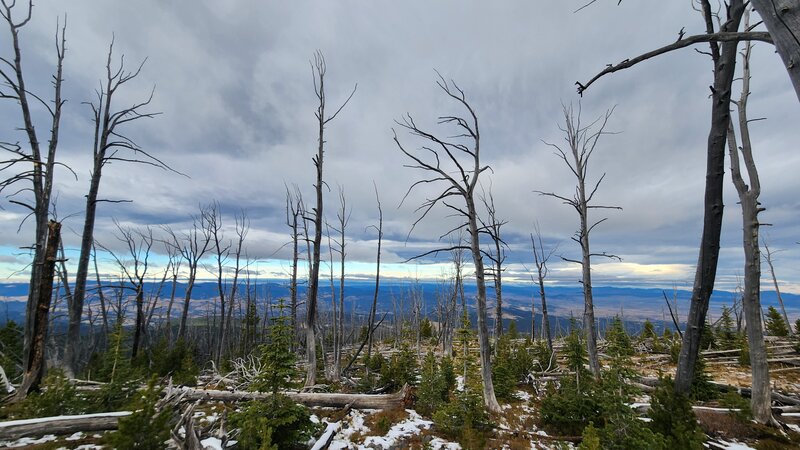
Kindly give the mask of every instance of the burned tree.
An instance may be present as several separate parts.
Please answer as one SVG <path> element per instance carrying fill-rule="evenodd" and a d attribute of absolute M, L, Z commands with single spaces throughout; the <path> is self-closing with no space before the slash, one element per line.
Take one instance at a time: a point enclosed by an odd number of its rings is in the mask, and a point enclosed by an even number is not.
<path fill-rule="evenodd" d="M 688 394 L 695 375 L 695 368 L 710 298 L 714 285 L 719 254 L 723 209 L 723 193 L 726 140 L 730 118 L 731 88 L 735 71 L 738 41 L 751 40 L 773 42 L 769 33 L 750 31 L 738 32 L 744 10 L 744 0 L 732 0 L 726 7 L 726 18 L 717 31 L 715 24 L 717 18 L 708 0 L 698 0 L 706 29 L 706 34 L 685 37 L 682 30 L 676 42 L 607 67 L 586 83 L 577 83 L 579 93 L 583 94 L 590 85 L 605 75 L 628 68 L 659 55 L 704 42 L 710 43 L 710 54 L 714 68 L 714 80 L 711 89 L 711 124 L 707 144 L 706 183 L 705 187 L 703 228 L 686 331 L 683 335 L 675 382 L 675 389 L 677 393 Z"/>
<path fill-rule="evenodd" d="M 536 269 L 536 280 L 539 290 L 539 296 L 541 301 L 542 319 L 542 336 L 546 341 L 549 349 L 552 351 L 553 347 L 546 298 L 544 281 L 548 274 L 548 269 L 547 264 L 550 258 L 555 252 L 557 248 L 555 245 L 546 251 L 542 240 L 541 232 L 537 223 L 535 226 L 535 234 L 531 234 L 531 241 Z M 533 335 L 535 317 L 534 308 L 532 305 L 532 338 L 536 338 Z"/>
<path fill-rule="evenodd" d="M 297 333 L 298 329 L 297 314 L 298 298 L 297 300 L 298 286 L 297 277 L 298 271 L 300 232 L 300 222 L 302 219 L 303 203 L 301 193 L 295 188 L 295 194 L 291 193 L 287 186 L 286 191 L 286 224 L 291 228 L 292 250 L 292 264 L 291 268 L 289 289 L 290 293 L 290 318 L 292 330 L 292 350 L 297 346 Z"/>
<path fill-rule="evenodd" d="M 93 113 L 94 130 L 93 153 L 93 165 L 90 177 L 90 184 L 86 200 L 85 215 L 76 275 L 74 295 L 69 303 L 69 320 L 65 350 L 65 366 L 74 373 L 78 370 L 77 363 L 83 308 L 86 297 L 86 286 L 89 268 L 89 260 L 94 240 L 94 230 L 97 205 L 101 202 L 120 202 L 120 200 L 106 200 L 98 198 L 101 179 L 104 168 L 114 162 L 130 162 L 150 165 L 167 170 L 167 166 L 137 145 L 134 141 L 122 134 L 121 127 L 143 118 L 151 118 L 158 113 L 142 112 L 150 103 L 153 97 L 152 91 L 147 99 L 116 111 L 111 108 L 115 93 L 140 74 L 144 61 L 133 71 L 126 71 L 124 65 L 124 56 L 120 58 L 117 68 L 112 67 L 112 59 L 114 42 L 112 38 L 107 55 L 105 77 L 97 93 L 97 101 L 89 104 Z"/>
<path fill-rule="evenodd" d="M 135 359 L 139 352 L 144 332 L 145 315 L 144 308 L 144 299 L 145 279 L 148 271 L 150 254 L 154 241 L 152 229 L 148 227 L 142 231 L 123 226 L 115 220 L 115 224 L 119 232 L 117 239 L 125 245 L 129 259 L 118 256 L 113 250 L 98 243 L 99 247 L 111 255 L 119 267 L 124 277 L 130 285 L 125 287 L 134 291 L 134 296 L 136 312 L 132 348 L 131 359 Z"/>
<path fill-rule="evenodd" d="M 481 174 L 491 168 L 480 164 L 480 137 L 477 114 L 466 99 L 465 93 L 452 81 L 448 82 L 440 75 L 437 84 L 447 97 L 466 110 L 466 116 L 439 116 L 439 125 L 451 125 L 458 129 L 456 137 L 443 139 L 420 128 L 409 113 L 397 124 L 425 142 L 418 151 L 407 149 L 400 141 L 395 131 L 394 140 L 399 150 L 412 161 L 406 167 L 422 170 L 427 177 L 413 183 L 406 194 L 406 198 L 412 190 L 421 185 L 444 185 L 445 189 L 431 199 L 427 199 L 418 209 L 421 213 L 414 223 L 412 229 L 425 218 L 436 205 L 443 205 L 463 221 L 446 235 L 459 230 L 466 230 L 469 237 L 469 245 L 458 244 L 450 247 L 433 250 L 417 256 L 418 258 L 457 248 L 467 249 L 471 252 L 474 265 L 477 291 L 476 299 L 481 369 L 484 399 L 487 409 L 492 412 L 500 412 L 500 407 L 495 396 L 492 378 L 490 349 L 487 322 L 485 273 L 480 237 L 483 228 L 479 226 L 475 192 Z M 454 204 L 451 199 L 460 202 Z"/>
<path fill-rule="evenodd" d="M 499 339 L 503 333 L 502 308 L 502 272 L 505 270 L 503 266 L 506 259 L 505 249 L 507 244 L 501 239 L 501 227 L 508 222 L 498 219 L 496 209 L 492 193 L 491 186 L 488 192 L 481 195 L 481 200 L 486 210 L 488 218 L 485 222 L 479 217 L 484 234 L 488 235 L 491 241 L 489 248 L 484 254 L 491 262 L 491 266 L 488 272 L 490 273 L 494 281 L 494 287 L 496 300 L 495 309 L 495 339 Z"/>
<path fill-rule="evenodd" d="M 378 226 L 372 226 L 378 232 L 378 241 L 376 263 L 376 274 L 373 301 L 371 307 L 367 326 L 368 326 L 366 339 L 368 343 L 367 350 L 367 361 L 371 361 L 371 356 L 373 341 L 373 336 L 378 297 L 379 293 L 380 279 L 381 248 L 383 233 L 383 215 L 380 200 L 376 185 L 375 190 L 376 199 L 379 215 L 379 221 Z M 367 373 L 369 373 L 369 364 L 367 364 Z"/>
<path fill-rule="evenodd" d="M 762 255 L 769 268 L 773 284 L 779 304 L 781 308 L 781 312 L 784 319 L 788 326 L 789 335 L 792 336 L 795 334 L 792 327 L 787 314 L 774 268 L 774 260 L 773 255 L 779 251 L 772 251 L 769 247 L 768 242 L 762 238 L 762 246 L 764 247 L 764 251 Z"/>
<path fill-rule="evenodd" d="M 17 127 L 25 133 L 27 140 L 27 149 L 18 143 L 0 142 L 0 149 L 11 154 L 9 158 L 0 162 L 0 169 L 5 170 L 23 166 L 21 170 L 0 181 L 0 192 L 16 189 L 10 196 L 10 202 L 27 209 L 35 222 L 34 242 L 32 246 L 31 276 L 27 301 L 23 343 L 24 367 L 29 367 L 33 343 L 42 339 L 47 327 L 47 323 L 38 323 L 40 302 L 48 301 L 40 290 L 52 290 L 46 286 L 48 278 L 44 272 L 49 263 L 46 259 L 47 246 L 51 227 L 49 223 L 52 191 L 54 180 L 62 108 L 65 102 L 62 98 L 63 64 L 65 53 L 65 35 L 66 25 L 56 27 L 56 68 L 52 77 L 53 97 L 50 103 L 27 88 L 23 69 L 20 39 L 20 30 L 31 20 L 33 4 L 29 0 L 19 19 L 14 17 L 18 9 L 15 1 L 1 0 L 0 5 L 0 15 L 8 27 L 14 58 L 0 57 L 0 76 L 4 84 L 0 88 L 0 99 L 9 99 L 20 106 L 22 125 Z M 50 131 L 46 147 L 42 145 L 35 127 L 32 102 L 37 102 L 46 110 L 49 117 L 47 124 Z M 25 397 L 26 393 L 20 393 L 19 400 Z M 29 184 L 20 188 L 18 184 Z"/>
<path fill-rule="evenodd" d="M 324 135 L 325 126 L 337 117 L 353 96 L 357 86 L 353 90 L 347 98 L 332 115 L 326 116 L 325 110 L 326 104 L 326 96 L 324 82 L 326 71 L 326 64 L 322 52 L 315 52 L 312 72 L 315 94 L 319 103 L 315 114 L 318 126 L 318 145 L 316 155 L 312 158 L 316 171 L 316 181 L 314 185 L 316 196 L 316 203 L 311 216 L 303 219 L 312 221 L 314 226 L 314 234 L 310 259 L 309 287 L 307 291 L 306 310 L 306 343 L 307 371 L 305 385 L 312 386 L 316 384 L 316 333 L 317 299 L 319 288 L 319 276 L 323 218 L 323 168 L 325 140 Z"/>
<path fill-rule="evenodd" d="M 186 263 L 188 271 L 188 278 L 177 337 L 178 341 L 185 340 L 190 302 L 194 285 L 196 280 L 199 263 L 209 249 L 211 242 L 211 236 L 209 230 L 209 207 L 201 207 L 200 214 L 192 217 L 192 226 L 183 236 L 179 236 L 170 228 L 164 228 L 168 235 L 169 243 L 180 255 Z"/>
<path fill-rule="evenodd" d="M 766 350 L 764 341 L 760 295 L 761 258 L 759 244 L 759 226 L 758 214 L 764 210 L 759 201 L 761 187 L 758 173 L 753 156 L 747 114 L 747 101 L 750 94 L 750 58 L 752 45 L 748 41 L 742 54 L 742 90 L 739 100 L 734 102 L 736 106 L 741 147 L 737 145 L 736 133 L 732 117 L 727 135 L 731 164 L 731 178 L 738 194 L 742 209 L 743 229 L 743 243 L 745 259 L 742 304 L 745 316 L 752 375 L 751 407 L 754 419 L 761 423 L 772 423 L 770 379 Z M 744 180 L 740 162 L 744 163 L 748 180 Z M 744 21 L 746 29 L 749 17 L 746 13 Z"/>
<path fill-rule="evenodd" d="M 610 133 L 604 130 L 614 109 L 609 110 L 602 116 L 588 125 L 582 124 L 580 106 L 576 113 L 571 106 L 564 105 L 563 110 L 565 124 L 561 131 L 565 134 L 566 150 L 557 144 L 547 143 L 564 162 L 576 178 L 575 192 L 572 197 L 567 197 L 551 192 L 536 191 L 542 195 L 555 198 L 575 209 L 579 217 L 579 228 L 571 239 L 580 245 L 582 258 L 578 260 L 561 257 L 564 261 L 580 264 L 582 271 L 581 282 L 584 295 L 584 304 L 583 325 L 591 371 L 595 377 L 599 376 L 600 368 L 597 347 L 597 336 L 595 323 L 591 275 L 591 257 L 620 258 L 607 253 L 592 253 L 590 249 L 590 233 L 598 225 L 608 219 L 604 218 L 592 222 L 588 216 L 591 209 L 622 209 L 619 207 L 594 204 L 592 202 L 605 175 L 600 176 L 593 186 L 587 184 L 589 161 L 601 136 Z"/>

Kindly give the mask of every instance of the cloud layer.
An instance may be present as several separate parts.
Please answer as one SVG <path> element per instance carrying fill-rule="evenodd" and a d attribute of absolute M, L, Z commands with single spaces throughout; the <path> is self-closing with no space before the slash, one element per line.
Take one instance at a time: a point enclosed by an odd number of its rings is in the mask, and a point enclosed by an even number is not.
<path fill-rule="evenodd" d="M 393 264 L 433 247 L 452 222 L 443 210 L 435 211 L 406 238 L 426 191 L 415 192 L 399 207 L 403 195 L 421 173 L 402 167 L 407 162 L 391 141 L 394 121 L 407 112 L 432 131 L 438 116 L 464 113 L 437 90 L 435 69 L 461 86 L 480 118 L 483 157 L 494 170 L 483 183 L 491 186 L 511 250 L 510 271 L 516 279 L 525 279 L 525 265 L 531 265 L 528 235 L 538 221 L 548 245 L 559 245 L 559 254 L 573 258 L 579 250 L 569 238 L 578 225 L 574 211 L 555 200 L 535 195 L 536 189 L 570 194 L 575 186 L 568 170 L 544 142 L 560 142 L 561 105 L 579 102 L 573 82 L 588 79 L 605 66 L 673 41 L 683 26 L 689 35 L 703 31 L 702 19 L 684 2 L 602 2 L 575 14 L 581 2 L 346 1 L 241 2 L 75 1 L 36 1 L 34 17 L 21 36 L 30 89 L 47 93 L 53 58 L 53 37 L 57 18 L 67 13 L 66 107 L 59 158 L 77 171 L 77 181 L 66 171 L 57 173 L 58 212 L 65 220 L 67 246 L 76 247 L 88 177 L 91 142 L 90 110 L 80 102 L 92 100 L 103 72 L 108 44 L 115 35 L 115 56 L 124 55 L 127 68 L 147 59 L 141 75 L 116 97 L 120 108 L 141 99 L 156 87 L 152 110 L 164 113 L 153 120 L 135 122 L 125 133 L 139 144 L 191 179 L 143 166 L 115 164 L 104 175 L 100 195 L 110 199 L 131 199 L 133 203 L 100 205 L 97 239 L 114 246 L 112 216 L 125 224 L 187 226 L 198 205 L 218 200 L 227 216 L 246 208 L 253 227 L 248 239 L 249 255 L 258 258 L 286 258 L 288 234 L 284 214 L 285 185 L 297 185 L 310 200 L 314 175 L 311 159 L 316 147 L 315 102 L 309 60 L 317 48 L 324 53 L 328 64 L 327 91 L 330 104 L 338 104 L 359 84 L 353 100 L 327 130 L 326 179 L 331 191 L 326 198 L 329 220 L 334 220 L 338 185 L 344 189 L 352 215 L 348 231 L 351 261 L 367 264 L 374 260 L 376 211 L 372 181 L 378 186 L 385 213 L 386 261 Z M 619 133 L 602 138 L 590 169 L 593 179 L 607 175 L 598 192 L 598 201 L 623 207 L 593 232 L 593 248 L 622 256 L 623 263 L 597 262 L 597 282 L 671 286 L 691 282 L 701 228 L 711 63 L 708 57 L 686 48 L 613 75 L 594 84 L 581 101 L 586 121 L 616 106 L 608 128 Z M 800 108 L 780 59 L 767 44 L 755 45 L 750 116 L 768 118 L 753 124 L 754 147 L 762 181 L 764 233 L 779 252 L 775 270 L 787 289 L 800 292 L 799 178 L 790 175 L 800 168 L 800 153 L 797 149 Z M 718 288 L 733 288 L 742 269 L 741 226 L 734 189 L 726 186 L 726 209 Z M 5 255 L 32 240 L 29 226 L 16 231 L 24 212 L 6 203 L 0 214 L 0 233 Z M 18 107 L 7 101 L 0 105 L 1 140 L 20 140 Z M 574 266 L 559 262 L 553 266 L 553 279 L 569 284 L 577 279 Z M 3 258 L 0 267 L 5 275 L 19 268 L 15 259 Z M 400 139 L 412 147 L 420 143 L 398 129 Z M 3 29 L 1 54 L 9 55 L 7 31 Z"/>

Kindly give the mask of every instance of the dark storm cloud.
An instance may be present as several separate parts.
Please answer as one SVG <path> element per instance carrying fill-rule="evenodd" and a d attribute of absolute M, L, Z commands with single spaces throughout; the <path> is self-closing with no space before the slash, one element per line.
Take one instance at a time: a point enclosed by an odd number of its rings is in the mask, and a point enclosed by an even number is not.
<path fill-rule="evenodd" d="M 353 240 L 350 258 L 367 263 L 374 260 L 376 208 L 372 182 L 377 183 L 383 204 L 387 262 L 397 262 L 449 242 L 437 240 L 453 223 L 445 211 L 433 211 L 406 240 L 417 207 L 434 189 L 416 191 L 398 208 L 408 186 L 422 174 L 402 167 L 405 161 L 391 140 L 394 121 L 407 112 L 433 132 L 437 116 L 462 112 L 436 89 L 434 68 L 463 88 L 480 116 L 484 159 L 495 171 L 483 183 L 491 188 L 513 252 L 510 258 L 521 277 L 529 259 L 528 234 L 538 220 L 548 244 L 559 244 L 562 255 L 573 256 L 579 251 L 569 238 L 578 224 L 574 212 L 554 199 L 537 196 L 535 190 L 571 193 L 574 185 L 568 170 L 543 142 L 560 143 L 561 104 L 578 103 L 574 82 L 587 79 L 604 66 L 673 41 L 683 26 L 689 34 L 703 32 L 702 20 L 686 3 L 649 1 L 600 4 L 574 15 L 581 2 L 345 1 L 248 2 L 72 1 L 37 1 L 33 20 L 22 36 L 31 85 L 40 90 L 48 87 L 56 16 L 69 13 L 66 94 L 69 99 L 62 132 L 61 158 L 77 170 L 78 180 L 59 172 L 59 215 L 81 213 L 87 184 L 91 128 L 88 109 L 80 102 L 94 99 L 112 32 L 116 37 L 115 54 L 125 53 L 128 68 L 148 58 L 140 77 L 116 97 L 121 106 L 141 99 L 156 87 L 152 110 L 164 113 L 152 120 L 138 122 L 126 130 L 127 135 L 189 178 L 143 166 L 113 165 L 105 174 L 100 194 L 105 198 L 134 200 L 132 204 L 101 204 L 97 239 L 113 242 L 111 216 L 127 224 L 165 224 L 184 230 L 200 205 L 217 200 L 228 215 L 247 208 L 253 229 L 248 239 L 251 256 L 287 258 L 288 229 L 284 222 L 284 185 L 298 185 L 309 203 L 313 194 L 312 156 L 316 148 L 315 105 L 309 61 L 316 49 L 324 51 L 328 64 L 328 107 L 338 106 L 358 82 L 353 100 L 328 129 L 326 163 L 328 221 L 335 219 L 338 185 L 344 188 L 352 215 L 348 232 Z M 590 169 L 593 178 L 608 174 L 598 193 L 598 201 L 623 207 L 594 231 L 594 248 L 622 256 L 625 265 L 598 267 L 598 281 L 647 284 L 690 281 L 701 229 L 711 66 L 709 58 L 686 48 L 599 81 L 586 94 L 581 107 L 587 121 L 616 106 L 608 128 L 620 133 L 603 137 Z M 750 116 L 770 119 L 754 124 L 752 132 L 762 180 L 763 221 L 775 224 L 768 231 L 773 247 L 788 249 L 780 254 L 779 277 L 800 292 L 800 250 L 797 223 L 799 179 L 790 175 L 800 167 L 797 127 L 800 109 L 778 56 L 765 44 L 756 45 Z M 730 285 L 741 270 L 741 227 L 733 187 L 726 186 L 726 214 L 719 278 Z M 12 206 L 0 222 L 5 245 L 18 246 L 31 239 L 25 231 L 17 235 L 18 213 Z M 0 106 L 5 141 L 23 139 L 12 131 L 19 118 L 13 104 Z M 573 266 L 556 263 L 554 278 L 574 282 Z M 411 149 L 420 144 L 398 128 L 398 137 Z M 67 220 L 70 229 L 80 229 L 80 215 Z M 659 21 L 639 20 L 658 11 Z M 78 246 L 74 232 L 67 245 Z M 653 272 L 660 264 L 671 269 Z"/>

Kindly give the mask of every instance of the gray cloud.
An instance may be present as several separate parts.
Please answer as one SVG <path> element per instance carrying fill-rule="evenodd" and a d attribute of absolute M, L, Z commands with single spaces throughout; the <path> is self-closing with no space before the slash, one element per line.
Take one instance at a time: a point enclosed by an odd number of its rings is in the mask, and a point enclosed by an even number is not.
<path fill-rule="evenodd" d="M 417 206 L 430 191 L 416 191 L 398 208 L 406 189 L 421 174 L 401 166 L 406 162 L 391 141 L 393 121 L 407 112 L 434 131 L 436 116 L 461 112 L 436 89 L 434 68 L 465 89 L 481 120 L 483 156 L 495 171 L 489 180 L 513 250 L 509 260 L 516 264 L 529 263 L 527 235 L 538 220 L 548 243 L 560 242 L 560 252 L 568 256 L 579 251 L 569 238 L 578 223 L 573 211 L 552 199 L 536 196 L 535 190 L 572 192 L 568 170 L 543 142 L 560 142 L 561 103 L 578 102 L 573 82 L 587 79 L 606 65 L 673 41 L 682 26 L 690 33 L 702 32 L 702 19 L 682 2 L 625 2 L 620 7 L 602 3 L 575 15 L 579 2 L 420 2 L 358 1 L 247 2 L 73 1 L 37 1 L 33 20 L 22 36 L 31 87 L 40 91 L 48 87 L 56 16 L 68 12 L 67 105 L 59 157 L 78 172 L 77 182 L 66 172 L 58 172 L 59 216 L 81 213 L 87 186 L 91 127 L 88 108 L 80 102 L 94 99 L 112 32 L 129 68 L 147 58 L 142 75 L 116 98 L 122 106 L 142 98 L 156 85 L 152 110 L 164 112 L 155 119 L 135 123 L 126 133 L 138 143 L 191 179 L 144 166 L 112 165 L 106 173 L 101 190 L 103 198 L 134 200 L 123 204 L 101 204 L 97 239 L 113 243 L 111 216 L 129 224 L 187 226 L 200 205 L 217 199 L 227 215 L 247 208 L 253 226 L 247 245 L 252 256 L 285 258 L 284 184 L 299 186 L 308 200 L 312 199 L 315 105 L 309 60 L 317 48 L 327 56 L 329 105 L 340 103 L 358 82 L 354 100 L 327 129 L 326 179 L 333 190 L 327 196 L 326 212 L 334 218 L 337 186 L 344 186 L 351 211 L 352 260 L 368 263 L 374 259 L 374 231 L 366 230 L 377 218 L 372 181 L 378 183 L 384 208 L 388 262 L 397 262 L 431 247 L 452 222 L 443 211 L 434 211 L 405 242 Z M 594 247 L 620 255 L 628 265 L 598 270 L 598 278 L 610 284 L 625 274 L 625 282 L 646 284 L 690 281 L 701 230 L 706 138 L 709 120 L 708 87 L 712 78 L 709 58 L 686 49 L 601 80 L 587 92 L 582 104 L 587 120 L 616 105 L 609 127 L 621 133 L 603 138 L 590 169 L 594 177 L 607 173 L 598 195 L 600 201 L 624 207 L 594 232 Z M 754 148 L 761 172 L 765 223 L 773 248 L 783 248 L 777 270 L 789 289 L 800 293 L 800 249 L 797 232 L 800 180 L 790 174 L 800 166 L 797 149 L 800 109 L 780 60 L 765 43 L 756 45 L 750 116 L 769 118 L 753 125 Z M 742 268 L 740 225 L 734 189 L 728 185 L 720 278 L 728 288 Z M 20 211 L 6 204 L 0 219 L 3 246 L 17 247 L 31 240 L 27 228 L 16 234 Z M 14 104 L 0 104 L 3 140 L 23 140 L 14 130 L 20 119 Z M 654 276 L 642 269 L 658 263 L 690 268 Z M 68 229 L 80 230 L 80 214 L 66 220 Z M 67 245 L 78 245 L 76 233 L 67 234 Z M 415 141 L 398 129 L 402 141 L 412 146 Z M 659 21 L 639 20 L 652 15 L 658 9 Z"/>

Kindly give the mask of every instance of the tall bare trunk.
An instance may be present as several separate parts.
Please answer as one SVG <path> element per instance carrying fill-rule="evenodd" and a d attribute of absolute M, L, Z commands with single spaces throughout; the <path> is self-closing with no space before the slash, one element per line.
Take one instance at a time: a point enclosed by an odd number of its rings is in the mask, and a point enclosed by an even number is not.
<path fill-rule="evenodd" d="M 699 345 L 714 284 L 719 256 L 720 239 L 723 213 L 723 193 L 726 138 L 730 119 L 730 109 L 731 89 L 736 64 L 737 42 L 725 42 L 720 46 L 713 42 L 710 44 L 714 67 L 714 84 L 712 91 L 711 127 L 708 138 L 703 230 L 687 324 L 683 337 L 675 381 L 675 391 L 686 395 L 690 390 L 695 374 L 696 363 L 700 349 Z M 728 8 L 729 18 L 722 27 L 720 31 L 736 31 L 739 27 L 744 10 L 743 0 L 732 0 Z M 703 10 L 708 32 L 713 34 L 713 15 L 708 2 L 704 2 Z"/>
<path fill-rule="evenodd" d="M 48 331 L 50 306 L 53 293 L 53 283 L 57 259 L 57 253 L 60 243 L 60 235 L 61 223 L 50 220 L 48 228 L 48 237 L 45 249 L 45 262 L 41 269 L 38 290 L 39 298 L 36 299 L 36 313 L 34 317 L 32 340 L 29 352 L 25 357 L 23 380 L 15 395 L 15 400 L 23 400 L 33 390 L 37 390 L 45 369 L 45 348 Z"/>

